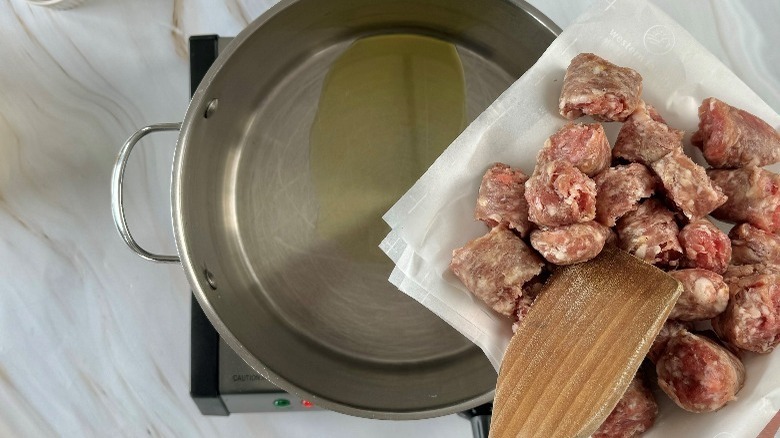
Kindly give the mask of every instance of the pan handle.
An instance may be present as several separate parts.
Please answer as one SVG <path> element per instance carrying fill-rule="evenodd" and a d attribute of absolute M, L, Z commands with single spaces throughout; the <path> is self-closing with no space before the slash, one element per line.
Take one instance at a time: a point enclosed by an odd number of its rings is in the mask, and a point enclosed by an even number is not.
<path fill-rule="evenodd" d="M 458 413 L 458 415 L 469 420 L 472 427 L 472 433 L 474 438 L 488 438 L 492 416 L 492 403 L 487 403 Z"/>
<path fill-rule="evenodd" d="M 161 123 L 145 126 L 137 131 L 123 144 L 113 168 L 111 187 L 111 203 L 113 219 L 118 232 L 129 248 L 141 257 L 150 261 L 162 263 L 177 263 L 181 260 L 177 256 L 154 254 L 142 248 L 135 240 L 130 233 L 125 216 L 123 201 L 123 180 L 129 156 L 137 142 L 149 133 L 161 131 L 177 131 L 181 129 L 181 123 Z"/>

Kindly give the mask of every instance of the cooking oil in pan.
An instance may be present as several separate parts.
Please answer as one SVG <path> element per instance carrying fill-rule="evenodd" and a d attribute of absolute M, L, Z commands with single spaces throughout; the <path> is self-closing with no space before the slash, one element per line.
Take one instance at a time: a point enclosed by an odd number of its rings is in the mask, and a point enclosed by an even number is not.
<path fill-rule="evenodd" d="M 455 47 L 451 44 L 433 38 L 413 35 L 384 35 L 364 38 L 355 42 L 334 62 L 325 79 L 310 139 L 310 166 L 320 205 L 316 228 L 321 238 L 337 241 L 347 254 L 355 259 L 376 262 L 388 262 L 378 245 L 389 231 L 381 216 L 403 195 L 465 127 L 465 90 L 463 69 Z"/>

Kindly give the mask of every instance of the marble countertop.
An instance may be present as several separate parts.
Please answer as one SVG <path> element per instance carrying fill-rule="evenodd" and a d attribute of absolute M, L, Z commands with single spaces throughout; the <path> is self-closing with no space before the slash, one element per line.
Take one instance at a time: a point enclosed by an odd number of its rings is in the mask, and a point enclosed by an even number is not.
<path fill-rule="evenodd" d="M 133 0 L 88 0 L 74 10 L 58 11 L 29 5 L 23 0 L 0 0 L 0 267 L 3 297 L 0 313 L 0 436 L 212 436 L 309 437 L 315 432 L 322 437 L 470 437 L 469 423 L 455 416 L 409 422 L 390 422 L 354 418 L 332 412 L 234 415 L 227 417 L 202 417 L 189 396 L 189 289 L 180 266 L 150 264 L 131 253 L 117 235 L 109 211 L 109 175 L 120 144 L 138 127 L 154 122 L 181 121 L 187 105 L 188 87 L 187 36 L 205 33 L 234 35 L 271 5 L 274 0 Z M 780 113 L 780 25 L 780 3 L 775 0 L 658 1 L 659 5 L 683 25 Z M 153 136 L 131 159 L 127 180 L 129 220 L 137 239 L 156 251 L 174 253 L 169 204 L 170 170 L 175 134 Z M 592 2 L 531 0 L 534 5 L 563 28 Z"/>

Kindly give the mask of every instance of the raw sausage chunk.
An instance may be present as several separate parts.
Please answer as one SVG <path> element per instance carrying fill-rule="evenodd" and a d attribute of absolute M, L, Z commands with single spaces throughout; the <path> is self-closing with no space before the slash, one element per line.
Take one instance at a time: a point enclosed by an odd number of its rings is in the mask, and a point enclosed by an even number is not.
<path fill-rule="evenodd" d="M 645 103 L 645 107 L 648 114 L 654 121 L 659 122 L 665 124 L 667 124 L 666 120 L 659 113 L 654 106 Z"/>
<path fill-rule="evenodd" d="M 666 349 L 667 346 L 672 337 L 681 332 L 691 329 L 691 324 L 672 320 L 667 320 L 660 330 L 647 354 L 647 358 L 654 363 L 656 363 Z"/>
<path fill-rule="evenodd" d="M 694 268 L 675 271 L 668 273 L 683 285 L 683 291 L 674 307 L 669 315 L 669 319 L 685 321 L 697 321 L 711 319 L 724 311 L 729 301 L 729 289 L 721 275 L 707 270 Z"/>
<path fill-rule="evenodd" d="M 771 126 L 757 117 L 743 110 L 731 106 L 715 98 L 710 97 L 704 100 L 699 109 L 699 130 L 693 134 L 691 141 L 694 145 L 702 149 L 704 157 L 711 166 L 718 168 L 731 168 L 751 166 L 765 166 L 780 161 L 780 134 Z"/>
<path fill-rule="evenodd" d="M 673 129 L 666 125 L 651 106 L 646 109 L 640 108 L 631 115 L 622 126 L 615 143 L 612 153 L 615 158 L 619 158 L 648 165 L 675 151 L 682 152 L 682 145 L 683 131 Z"/>
<path fill-rule="evenodd" d="M 535 300 L 535 299 L 531 297 L 526 295 L 522 295 L 518 300 L 513 314 L 514 320 L 512 327 L 512 332 L 515 333 L 519 328 L 522 321 L 526 316 L 530 310 Z"/>
<path fill-rule="evenodd" d="M 595 182 L 567 161 L 559 160 L 537 166 L 534 173 L 526 183 L 525 196 L 529 206 L 529 220 L 541 226 L 553 227 L 591 221 L 595 216 L 596 193 Z"/>
<path fill-rule="evenodd" d="M 682 249 L 677 237 L 679 229 L 674 219 L 674 214 L 666 208 L 657 199 L 649 199 L 644 202 L 634 211 L 628 213 L 617 222 L 617 230 L 621 249 L 648 263 L 669 267 L 676 267 L 682 254 Z"/>
<path fill-rule="evenodd" d="M 550 161 L 561 160 L 567 160 L 588 176 L 592 177 L 608 167 L 611 160 L 611 148 L 603 128 L 600 124 L 578 124 L 568 123 L 557 132 L 545 141 L 544 146 L 537 155 L 537 167 Z"/>
<path fill-rule="evenodd" d="M 504 223 L 510 228 L 518 231 L 522 237 L 526 236 L 531 228 L 528 219 L 528 205 L 525 199 L 525 183 L 529 177 L 520 170 L 501 163 L 496 163 L 484 174 L 480 188 L 474 215 L 476 220 L 481 220 L 491 227 Z"/>
<path fill-rule="evenodd" d="M 706 269 L 721 274 L 725 272 L 732 258 L 732 244 L 727 235 L 707 219 L 699 219 L 684 226 L 680 232 L 678 238 L 683 249 L 683 266 L 691 268 L 697 268 Z"/>
<path fill-rule="evenodd" d="M 630 438 L 639 436 L 652 426 L 658 413 L 658 406 L 652 394 L 639 376 L 635 376 L 624 394 L 615 407 L 599 428 L 591 437 L 596 438 Z"/>
<path fill-rule="evenodd" d="M 732 296 L 725 311 L 711 321 L 713 329 L 723 341 L 741 349 L 761 353 L 770 353 L 780 341 L 780 274 L 770 272 L 777 271 L 777 267 L 767 269 L 768 265 L 746 265 L 758 273 L 745 276 L 736 276 L 734 270 L 726 273 L 731 276 L 726 277 Z"/>
<path fill-rule="evenodd" d="M 595 181 L 597 193 L 596 206 L 596 220 L 609 227 L 614 226 L 617 220 L 625 214 L 636 209 L 640 200 L 651 196 L 655 191 L 656 179 L 645 166 L 635 163 L 627 165 L 621 165 L 607 169 L 596 176 Z"/>
<path fill-rule="evenodd" d="M 735 226 L 730 230 L 729 235 L 731 239 L 732 253 L 732 264 L 739 265 L 759 263 L 775 264 L 776 265 L 780 264 L 780 236 L 762 230 L 746 223 Z"/>
<path fill-rule="evenodd" d="M 680 150 L 669 154 L 650 165 L 660 179 L 666 191 L 668 197 L 689 220 L 695 220 L 705 216 L 726 202 L 726 197 L 721 189 L 714 185 L 708 176 L 704 168 L 695 163 Z"/>
<path fill-rule="evenodd" d="M 590 115 L 597 120 L 604 121 L 624 121 L 641 104 L 642 76 L 634 70 L 617 66 L 591 53 L 582 53 L 573 58 L 566 72 L 559 104 L 560 114 L 569 119 L 575 119 L 583 115 Z"/>
<path fill-rule="evenodd" d="M 743 364 L 734 354 L 705 337 L 684 331 L 676 334 L 669 341 L 666 349 L 656 364 L 659 386 L 680 407 L 691 412 L 711 412 L 719 409 L 734 399 L 744 383 L 745 371 Z"/>
<path fill-rule="evenodd" d="M 745 278 L 756 275 L 771 275 L 780 274 L 780 265 L 759 263 L 753 263 L 755 264 L 739 265 L 730 265 L 723 275 L 724 281 L 728 284 L 733 284 L 730 288 L 730 295 L 733 296 L 741 289 L 739 286 L 743 278 Z M 749 283 L 753 280 L 749 279 L 745 282 Z"/>
<path fill-rule="evenodd" d="M 454 250 L 450 268 L 466 287 L 471 292 L 498 312 L 510 316 L 515 308 L 515 303 L 522 294 L 522 286 L 529 280 L 540 273 L 544 263 L 525 243 L 504 225 L 498 225 L 487 234 L 469 242 L 464 247 Z"/>
<path fill-rule="evenodd" d="M 568 225 L 559 227 L 533 230 L 530 236 L 531 245 L 549 262 L 558 265 L 568 265 L 589 260 L 597 256 L 602 250 L 609 235 L 609 229 L 594 221 Z"/>
<path fill-rule="evenodd" d="M 712 216 L 718 219 L 733 223 L 748 222 L 754 226 L 773 233 L 780 232 L 780 175 L 758 167 L 749 167 L 739 169 L 729 170 L 711 169 L 706 171 L 714 183 L 721 188 L 728 199 L 723 205 L 712 212 Z"/>
<path fill-rule="evenodd" d="M 543 274 L 528 281 L 523 287 L 523 294 L 517 302 L 514 314 L 514 322 L 512 326 L 512 332 L 515 333 L 519 328 L 522 321 L 526 316 L 540 293 L 544 284 Z"/>

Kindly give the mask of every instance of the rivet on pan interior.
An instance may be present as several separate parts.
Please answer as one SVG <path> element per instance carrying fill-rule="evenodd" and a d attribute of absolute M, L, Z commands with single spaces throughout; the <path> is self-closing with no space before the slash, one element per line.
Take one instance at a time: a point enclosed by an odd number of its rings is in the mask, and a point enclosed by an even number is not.
<path fill-rule="evenodd" d="M 208 118 L 213 115 L 216 111 L 218 106 L 218 99 L 214 97 L 208 104 L 204 113 L 204 118 Z"/>
<path fill-rule="evenodd" d="M 207 282 L 209 286 L 212 290 L 216 290 L 217 289 L 216 280 L 215 280 L 213 275 L 208 269 L 204 269 L 204 275 Z"/>

